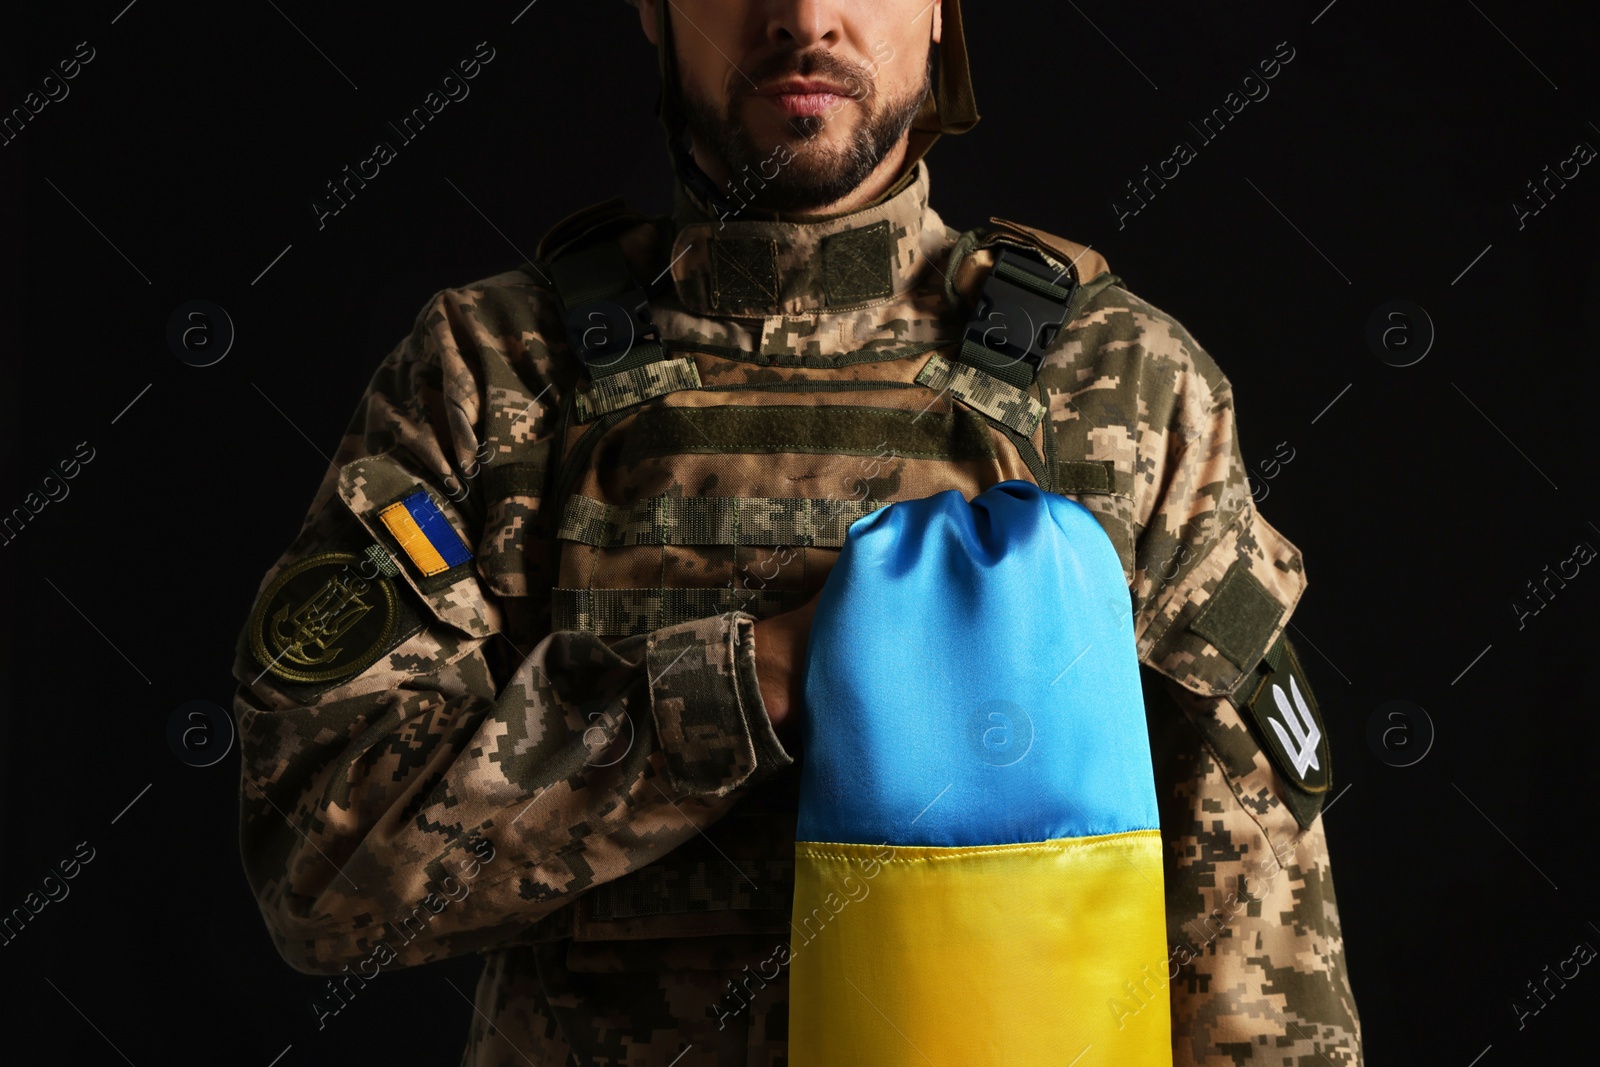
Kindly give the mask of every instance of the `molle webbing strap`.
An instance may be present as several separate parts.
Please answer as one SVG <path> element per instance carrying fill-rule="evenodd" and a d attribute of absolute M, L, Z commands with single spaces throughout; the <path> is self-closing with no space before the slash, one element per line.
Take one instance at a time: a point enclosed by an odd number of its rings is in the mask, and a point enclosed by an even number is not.
<path fill-rule="evenodd" d="M 1044 405 L 1024 389 L 1008 383 L 970 365 L 944 358 L 936 353 L 931 355 L 914 380 L 940 392 L 948 389 L 952 394 L 986 415 L 1026 436 L 1031 436 L 1046 413 Z"/>
<path fill-rule="evenodd" d="M 630 504 L 614 504 L 579 494 L 568 497 L 555 537 L 603 548 L 644 545 L 724 545 L 838 547 L 843 544 L 849 526 L 856 520 L 886 505 L 885 501 L 872 499 L 740 497 L 660 495 L 639 499 Z"/>
<path fill-rule="evenodd" d="M 736 610 L 761 618 L 800 607 L 811 595 L 806 591 L 719 587 L 709 588 L 613 588 L 608 589 L 552 588 L 552 629 L 557 630 L 584 630 L 603 636 L 628 636 Z"/>
<path fill-rule="evenodd" d="M 618 372 L 594 378 L 589 388 L 579 386 L 574 396 L 577 418 L 580 423 L 588 422 L 600 416 L 676 390 L 700 388 L 702 383 L 694 359 L 686 357 L 678 357 L 670 359 L 661 358 Z"/>
<path fill-rule="evenodd" d="M 967 338 L 955 358 L 1019 390 L 1024 389 L 1033 380 L 1031 370 L 1025 363 L 1007 358 Z"/>
<path fill-rule="evenodd" d="M 850 406 L 779 405 L 729 406 L 715 407 L 670 407 L 641 409 L 627 435 L 617 460 L 625 466 L 645 457 L 691 453 L 767 453 L 794 452 L 873 456 L 886 449 L 899 456 L 948 459 L 989 458 L 995 455 L 985 421 L 961 408 L 948 413 L 900 411 Z"/>
<path fill-rule="evenodd" d="M 1062 460 L 1058 462 L 1056 478 L 1057 491 L 1071 493 L 1112 493 L 1112 470 L 1109 464 L 1091 461 Z"/>

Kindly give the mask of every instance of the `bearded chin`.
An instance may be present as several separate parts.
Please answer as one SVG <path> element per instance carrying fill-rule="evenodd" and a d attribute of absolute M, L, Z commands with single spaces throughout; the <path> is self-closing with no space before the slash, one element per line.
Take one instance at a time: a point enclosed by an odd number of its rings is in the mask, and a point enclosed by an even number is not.
<path fill-rule="evenodd" d="M 929 82 L 914 93 L 869 112 L 843 145 L 829 146 L 811 134 L 838 118 L 798 120 L 789 123 L 790 135 L 771 145 L 757 145 L 747 128 L 704 98 L 683 92 L 684 115 L 689 127 L 725 165 L 735 184 L 751 193 L 751 201 L 762 208 L 790 212 L 809 212 L 838 201 L 859 187 L 887 156 L 911 124 L 929 90 Z"/>

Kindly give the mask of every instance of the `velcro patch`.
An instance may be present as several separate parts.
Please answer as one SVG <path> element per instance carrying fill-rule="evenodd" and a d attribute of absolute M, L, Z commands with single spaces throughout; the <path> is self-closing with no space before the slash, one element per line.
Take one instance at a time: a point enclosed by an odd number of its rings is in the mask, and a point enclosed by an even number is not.
<path fill-rule="evenodd" d="M 1189 625 L 1189 629 L 1208 642 L 1235 665 L 1248 671 L 1251 665 L 1264 654 L 1267 640 L 1282 615 L 1283 607 L 1251 572 L 1244 560 L 1235 560 L 1200 611 Z"/>
<path fill-rule="evenodd" d="M 1248 680 L 1240 691 L 1243 702 L 1234 701 L 1289 788 L 1285 800 L 1301 826 L 1307 829 L 1315 819 L 1331 783 L 1330 749 L 1322 715 L 1291 643 L 1281 634 L 1258 669 L 1268 673 L 1258 676 L 1252 692 Z"/>
<path fill-rule="evenodd" d="M 891 296 L 893 292 L 891 269 L 892 259 L 890 225 L 887 219 L 868 226 L 837 233 L 823 239 L 820 247 L 823 263 L 823 278 L 829 306 L 839 306 Z"/>
<path fill-rule="evenodd" d="M 425 489 L 419 488 L 401 499 L 380 509 L 379 519 L 424 578 L 441 573 L 472 559 L 472 554 Z"/>
<path fill-rule="evenodd" d="M 773 309 L 778 304 L 778 273 L 776 263 L 776 243 L 771 239 L 730 238 L 711 242 L 714 284 L 713 305 L 725 311 L 731 307 L 752 306 Z"/>

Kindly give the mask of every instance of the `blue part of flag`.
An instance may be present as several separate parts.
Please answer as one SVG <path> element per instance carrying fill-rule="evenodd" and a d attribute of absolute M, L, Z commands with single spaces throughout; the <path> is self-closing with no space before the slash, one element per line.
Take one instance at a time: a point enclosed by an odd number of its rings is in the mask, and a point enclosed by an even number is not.
<path fill-rule="evenodd" d="M 855 521 L 818 600 L 804 664 L 803 770 L 797 838 L 806 841 L 949 847 L 1024 843 L 1158 828 L 1159 823 L 1129 593 L 1115 548 L 1088 508 L 1027 481 L 1009 479 L 967 501 L 955 490 L 892 504 Z"/>
<path fill-rule="evenodd" d="M 402 502 L 420 530 L 448 566 L 454 567 L 471 559 L 472 555 L 426 490 L 419 489 L 405 498 Z"/>

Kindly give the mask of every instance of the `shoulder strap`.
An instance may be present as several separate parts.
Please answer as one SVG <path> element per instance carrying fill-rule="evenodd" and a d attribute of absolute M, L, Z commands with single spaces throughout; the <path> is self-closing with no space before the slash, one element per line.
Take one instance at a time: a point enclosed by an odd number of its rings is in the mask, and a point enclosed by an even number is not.
<path fill-rule="evenodd" d="M 649 221 L 649 217 L 628 208 L 623 198 L 617 197 L 578 209 L 557 222 L 541 239 L 535 251 L 533 262 L 541 266 L 575 242 L 594 239 L 614 233 L 622 228 Z"/>
<path fill-rule="evenodd" d="M 649 313 L 647 296 L 634 278 L 615 238 L 620 232 L 651 219 L 633 210 L 619 197 L 582 208 L 561 220 L 541 239 L 532 262 L 524 267 L 549 280 L 556 291 L 567 339 L 595 381 L 662 358 L 662 349 Z"/>
<path fill-rule="evenodd" d="M 540 242 L 534 262 L 528 265 L 550 281 L 555 290 L 569 348 L 581 361 L 590 381 L 575 395 L 575 409 L 581 423 L 672 389 L 700 387 L 698 374 L 691 359 L 668 359 L 649 309 L 649 292 L 634 276 L 617 238 L 625 231 L 642 224 L 663 220 L 630 210 L 620 197 L 578 210 L 557 224 Z"/>
<path fill-rule="evenodd" d="M 1120 279 L 1106 268 L 1104 257 L 1075 242 L 998 218 L 989 219 L 993 225 L 961 232 L 952 248 L 945 273 L 946 292 L 952 304 L 972 308 L 959 349 L 947 356 L 932 355 L 915 380 L 937 390 L 949 390 L 982 413 L 1010 437 L 1039 484 L 1050 491 L 1070 492 L 1062 487 L 1055 431 L 1045 433 L 1043 456 L 1028 440 L 1048 412 L 1042 391 L 1036 397 L 1034 384 L 1044 353 L 1061 329 L 1080 314 L 1094 295 Z M 968 275 L 981 267 L 966 260 L 977 250 L 993 250 L 995 261 L 974 299 L 968 297 L 971 285 L 956 285 L 964 265 Z"/>
<path fill-rule="evenodd" d="M 663 221 L 630 210 L 620 196 L 579 210 L 559 222 L 540 241 L 534 260 L 524 268 L 548 279 L 556 293 L 568 346 L 589 376 L 563 398 L 559 434 L 552 448 L 554 522 L 560 522 L 568 480 L 574 472 L 573 457 L 567 454 L 569 420 L 586 423 L 663 393 L 702 385 L 693 359 L 668 357 L 650 313 L 647 288 L 635 279 L 618 239 L 623 232 L 643 223 Z M 580 440 L 593 439 L 587 431 Z"/>
<path fill-rule="evenodd" d="M 989 217 L 995 228 L 991 233 L 1002 233 L 1030 244 L 1042 252 L 1053 256 L 1069 267 L 1074 281 L 1081 286 L 1089 284 L 1110 271 L 1104 256 L 1087 246 L 1032 227 L 998 217 Z"/>
<path fill-rule="evenodd" d="M 947 291 L 954 303 L 966 303 L 954 282 L 960 262 L 977 249 L 994 249 L 995 263 L 976 298 L 961 347 L 952 357 L 976 370 L 1020 390 L 1027 390 L 1036 376 L 1043 354 L 1060 330 L 1080 312 L 1091 296 L 1120 279 L 1106 268 L 1104 258 L 1079 244 L 993 216 L 990 226 L 967 231 L 958 238 L 947 273 Z"/>

